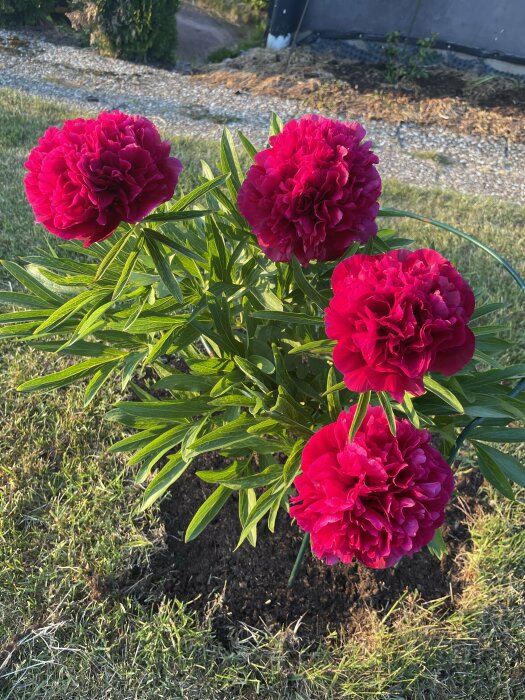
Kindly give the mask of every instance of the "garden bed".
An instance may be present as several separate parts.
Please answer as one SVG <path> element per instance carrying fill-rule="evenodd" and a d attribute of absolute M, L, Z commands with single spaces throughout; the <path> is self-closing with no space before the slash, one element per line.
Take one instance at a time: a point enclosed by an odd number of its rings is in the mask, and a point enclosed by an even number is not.
<path fill-rule="evenodd" d="M 213 490 L 194 475 L 195 470 L 218 468 L 217 455 L 210 454 L 196 461 L 172 490 L 171 495 L 161 503 L 161 515 L 166 531 L 165 548 L 149 561 L 147 568 L 137 567 L 118 581 L 106 582 L 103 586 L 126 594 L 131 592 L 146 605 L 164 596 L 179 598 L 204 614 L 213 612 L 212 619 L 219 640 L 228 640 L 230 624 L 235 621 L 272 628 L 302 619 L 302 635 L 316 637 L 341 628 L 351 631 L 359 625 L 364 609 L 387 612 L 405 592 L 419 595 L 420 600 L 427 602 L 439 599 L 444 614 L 453 611 L 464 584 L 461 572 L 461 552 L 469 547 L 468 517 L 479 506 L 481 478 L 477 471 L 458 477 L 456 496 L 449 508 L 443 531 L 449 552 L 440 563 L 426 548 L 411 559 L 405 558 L 393 569 L 373 570 L 358 564 L 328 567 L 308 552 L 292 589 L 288 588 L 287 583 L 303 534 L 284 513 L 278 518 L 275 533 L 271 535 L 264 522 L 259 528 L 256 550 L 246 543 L 234 553 L 240 531 L 235 494 L 216 518 L 196 540 L 184 544 L 184 532 L 197 507 Z"/>
<path fill-rule="evenodd" d="M 429 68 L 426 77 L 402 80 L 396 84 L 388 83 L 386 65 L 369 65 L 300 47 L 293 51 L 276 52 L 263 49 L 254 49 L 226 62 L 209 68 L 199 78 L 204 81 L 258 94 L 268 94 L 301 100 L 307 109 L 324 113 L 343 113 L 367 119 L 379 119 L 396 123 L 407 122 L 438 125 L 463 133 L 525 141 L 525 84 L 523 80 L 499 75 L 476 75 L 441 66 Z"/>

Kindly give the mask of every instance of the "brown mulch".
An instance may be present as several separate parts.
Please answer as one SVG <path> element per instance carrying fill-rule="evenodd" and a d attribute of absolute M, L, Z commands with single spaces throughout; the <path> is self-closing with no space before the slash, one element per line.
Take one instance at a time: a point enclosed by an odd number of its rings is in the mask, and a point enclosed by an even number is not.
<path fill-rule="evenodd" d="M 479 76 L 444 67 L 430 68 L 427 78 L 392 85 L 385 81 L 385 66 L 364 64 L 313 51 L 307 48 L 298 48 L 290 55 L 290 51 L 276 52 L 260 49 L 254 49 L 234 59 L 208 67 L 193 79 L 215 85 L 222 85 L 240 91 L 286 97 L 300 101 L 307 110 L 336 114 L 340 113 L 369 120 L 378 119 L 396 123 L 406 122 L 442 126 L 464 134 L 506 138 L 514 142 L 525 141 L 525 82 L 511 77 L 491 76 Z"/>

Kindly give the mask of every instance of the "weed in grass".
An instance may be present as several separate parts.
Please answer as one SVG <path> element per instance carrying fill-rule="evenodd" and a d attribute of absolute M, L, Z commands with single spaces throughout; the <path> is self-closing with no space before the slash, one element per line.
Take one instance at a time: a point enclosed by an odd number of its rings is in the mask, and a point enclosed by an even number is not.
<path fill-rule="evenodd" d="M 427 161 L 431 161 L 442 167 L 450 166 L 454 164 L 455 161 L 444 153 L 434 150 L 418 150 L 411 153 L 412 156 L 420 160 Z"/>

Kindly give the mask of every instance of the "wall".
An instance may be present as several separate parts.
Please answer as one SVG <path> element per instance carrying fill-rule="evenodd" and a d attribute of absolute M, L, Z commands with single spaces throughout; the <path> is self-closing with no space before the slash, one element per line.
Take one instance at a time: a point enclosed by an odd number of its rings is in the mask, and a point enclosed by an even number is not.
<path fill-rule="evenodd" d="M 340 34 L 347 32 L 359 32 L 382 35 L 395 31 L 407 34 L 413 21 L 414 13 L 419 5 L 410 36 L 418 38 L 427 37 L 434 32 L 438 33 L 440 40 L 490 52 L 494 51 L 525 58 L 525 0 L 418 0 L 350 0 L 310 0 L 304 20 L 302 29 Z"/>

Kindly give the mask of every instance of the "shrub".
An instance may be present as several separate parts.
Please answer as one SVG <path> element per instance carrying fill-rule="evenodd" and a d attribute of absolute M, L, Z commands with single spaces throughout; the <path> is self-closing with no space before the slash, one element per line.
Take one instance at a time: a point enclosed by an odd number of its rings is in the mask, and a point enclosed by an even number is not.
<path fill-rule="evenodd" d="M 17 24 L 33 24 L 41 20 L 52 12 L 55 8 L 57 4 L 56 0 L 0 0 L 0 25 Z"/>
<path fill-rule="evenodd" d="M 176 14 L 180 0 L 95 0 L 86 2 L 71 17 L 74 26 L 85 29 L 90 35 L 90 42 L 97 46 L 101 52 L 119 58 L 142 61 L 154 61 L 171 65 L 175 60 L 177 36 L 176 27 Z"/>

